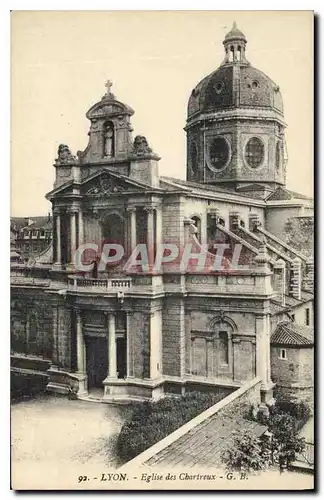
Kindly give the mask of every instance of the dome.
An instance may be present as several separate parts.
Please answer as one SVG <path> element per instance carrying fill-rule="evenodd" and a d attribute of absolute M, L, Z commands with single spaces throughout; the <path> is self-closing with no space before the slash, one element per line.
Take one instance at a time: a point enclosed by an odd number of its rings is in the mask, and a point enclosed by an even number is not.
<path fill-rule="evenodd" d="M 253 67 L 245 58 L 245 47 L 247 42 L 244 34 L 239 30 L 234 22 L 233 28 L 226 36 L 223 42 L 225 49 L 225 58 L 221 66 L 196 85 L 191 94 L 188 105 L 188 119 L 197 113 L 219 111 L 232 108 L 262 108 L 273 109 L 283 115 L 283 101 L 278 85 L 274 82 L 265 74 L 261 71 Z"/>

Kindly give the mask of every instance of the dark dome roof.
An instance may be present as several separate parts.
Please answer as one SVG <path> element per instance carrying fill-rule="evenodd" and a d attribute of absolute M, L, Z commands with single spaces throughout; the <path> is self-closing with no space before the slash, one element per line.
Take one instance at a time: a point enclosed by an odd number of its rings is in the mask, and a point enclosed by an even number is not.
<path fill-rule="evenodd" d="M 199 82 L 193 90 L 189 99 L 188 108 L 188 118 L 197 113 L 215 111 L 241 107 L 244 108 L 271 108 L 283 114 L 283 100 L 278 85 L 261 71 L 253 67 L 248 63 L 225 63 L 216 70 Z"/>

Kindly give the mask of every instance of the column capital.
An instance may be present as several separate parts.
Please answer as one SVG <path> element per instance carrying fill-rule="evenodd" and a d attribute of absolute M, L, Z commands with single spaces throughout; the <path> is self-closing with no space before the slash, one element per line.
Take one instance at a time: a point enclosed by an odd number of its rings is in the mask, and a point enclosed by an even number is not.
<path fill-rule="evenodd" d="M 149 205 L 151 206 L 144 206 L 144 211 L 145 211 L 150 214 L 151 213 L 155 212 L 153 211 L 156 210 L 157 207 L 154 205 L 155 206 Z"/>
<path fill-rule="evenodd" d="M 134 205 L 130 205 L 126 207 L 126 211 L 131 213 L 136 212 L 137 207 Z"/>
<path fill-rule="evenodd" d="M 78 213 L 79 211 L 79 209 L 75 207 L 73 208 L 71 208 L 67 209 L 67 213 L 70 215 L 74 215 Z"/>
<path fill-rule="evenodd" d="M 52 213 L 53 211 L 53 216 L 60 216 L 62 213 L 60 208 L 56 207 L 57 208 L 53 208 Z"/>

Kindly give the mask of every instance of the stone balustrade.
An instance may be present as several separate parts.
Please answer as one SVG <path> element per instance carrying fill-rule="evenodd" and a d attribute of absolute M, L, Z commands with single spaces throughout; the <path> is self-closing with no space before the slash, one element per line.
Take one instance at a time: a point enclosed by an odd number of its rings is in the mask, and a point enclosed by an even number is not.
<path fill-rule="evenodd" d="M 98 289 L 98 290 L 102 289 L 107 290 L 107 289 L 126 290 L 130 288 L 132 283 L 131 278 L 86 278 L 78 276 L 70 276 L 68 279 L 68 288 L 71 289 L 87 288 Z"/>

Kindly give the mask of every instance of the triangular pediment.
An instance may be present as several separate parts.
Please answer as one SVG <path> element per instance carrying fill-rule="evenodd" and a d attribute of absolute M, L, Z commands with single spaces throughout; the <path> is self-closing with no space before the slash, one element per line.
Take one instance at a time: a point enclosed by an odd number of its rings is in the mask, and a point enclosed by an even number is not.
<path fill-rule="evenodd" d="M 49 192 L 45 195 L 46 199 L 50 200 L 55 197 L 58 196 L 67 195 L 71 192 L 72 194 L 73 184 L 74 184 L 73 180 L 68 181 Z"/>
<path fill-rule="evenodd" d="M 80 187 L 80 193 L 83 197 L 88 195 L 97 197 L 115 194 L 127 194 L 136 192 L 138 193 L 150 191 L 164 191 L 163 189 L 153 188 L 150 186 L 132 179 L 126 176 L 113 172 L 108 169 L 103 169 L 87 177 L 80 182 L 76 182 L 72 180 L 68 181 L 50 192 L 45 197 L 50 200 L 55 197 L 68 197 L 75 194 L 74 187 Z"/>
<path fill-rule="evenodd" d="M 123 175 L 113 172 L 108 169 L 104 169 L 99 172 L 94 174 L 83 180 L 81 187 L 81 194 L 83 195 L 102 196 L 114 194 L 120 194 L 137 191 L 137 192 L 141 192 L 153 189 L 149 186 L 141 183 Z"/>

